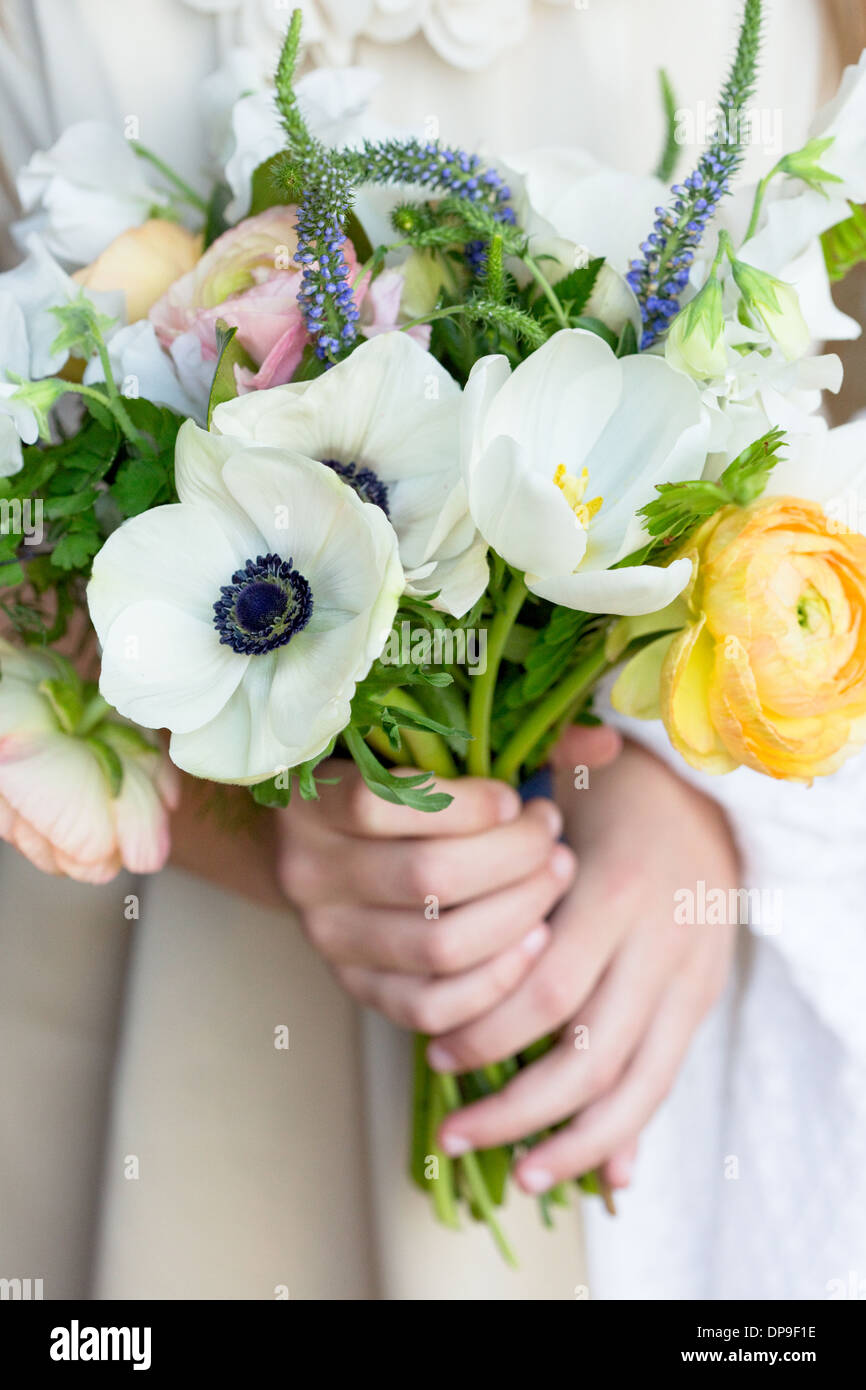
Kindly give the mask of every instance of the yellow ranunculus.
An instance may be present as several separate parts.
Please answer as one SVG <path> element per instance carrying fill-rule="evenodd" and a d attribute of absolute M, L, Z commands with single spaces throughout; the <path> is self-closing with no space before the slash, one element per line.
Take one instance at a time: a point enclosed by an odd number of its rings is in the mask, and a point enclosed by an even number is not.
<path fill-rule="evenodd" d="M 140 226 L 131 228 L 116 237 L 92 264 L 76 272 L 72 278 L 86 288 L 99 291 L 121 290 L 125 293 L 128 323 L 132 323 L 146 317 L 151 307 L 174 282 L 196 265 L 202 254 L 202 237 L 171 221 L 164 219 L 151 219 Z"/>
<path fill-rule="evenodd" d="M 693 581 L 685 595 L 691 620 L 675 636 L 656 639 L 668 645 L 661 664 L 660 713 L 673 744 L 691 765 L 709 772 L 726 772 L 741 764 L 777 778 L 807 782 L 833 771 L 866 740 L 866 538 L 830 523 L 821 506 L 794 497 L 772 497 L 745 507 L 724 507 L 698 530 L 684 551 L 694 561 Z M 620 678 L 618 707 L 636 706 L 634 674 Z"/>

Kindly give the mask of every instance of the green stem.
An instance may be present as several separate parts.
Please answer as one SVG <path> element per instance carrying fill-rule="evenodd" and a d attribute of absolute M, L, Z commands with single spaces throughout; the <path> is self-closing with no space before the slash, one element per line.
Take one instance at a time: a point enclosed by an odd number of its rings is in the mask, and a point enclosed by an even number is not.
<path fill-rule="evenodd" d="M 95 389 L 84 385 L 73 383 L 61 383 L 64 392 L 78 394 L 85 398 L 95 400 L 113 415 L 121 431 L 131 443 L 140 448 L 145 439 L 133 424 L 111 377 L 106 380 L 109 395 L 104 395 Z M 99 357 L 102 358 L 102 350 Z"/>
<path fill-rule="evenodd" d="M 780 165 L 776 164 L 759 182 L 756 187 L 750 221 L 743 241 L 747 242 L 756 232 L 765 195 L 770 182 L 775 175 L 780 171 Z"/>
<path fill-rule="evenodd" d="M 204 213 L 208 213 L 208 205 L 205 199 L 200 195 L 168 165 L 152 151 L 137 141 L 130 141 L 135 154 L 151 163 L 177 190 L 184 200 Z"/>
<path fill-rule="evenodd" d="M 467 308 L 466 304 L 456 304 L 435 310 L 399 325 L 399 331 L 406 331 L 413 327 L 430 323 L 436 320 L 457 315 L 466 312 Z"/>
<path fill-rule="evenodd" d="M 462 1166 L 470 1196 L 474 1205 L 488 1226 L 496 1244 L 506 1261 L 513 1267 L 517 1267 L 516 1257 L 497 1220 L 495 1206 L 491 1198 L 476 1154 L 471 1152 L 462 1156 L 458 1161 Z M 452 1112 L 463 1106 L 456 1079 L 453 1075 L 439 1074 L 440 1089 L 448 1111 Z"/>
<path fill-rule="evenodd" d="M 439 1076 L 431 1073 L 428 1078 L 429 1090 L 427 1109 L 427 1138 L 429 1155 L 437 1160 L 438 1176 L 426 1180 L 432 1184 L 432 1197 L 435 1212 L 441 1223 L 453 1229 L 459 1229 L 460 1223 L 457 1204 L 454 1161 L 439 1148 L 436 1138 L 439 1126 L 450 1108 Z"/>
<path fill-rule="evenodd" d="M 513 781 L 523 763 L 541 740 L 580 696 L 588 692 L 608 663 L 605 651 L 605 636 L 602 632 L 584 656 L 567 675 L 535 708 L 508 742 L 493 765 L 492 776 L 505 781 Z"/>
<path fill-rule="evenodd" d="M 560 302 L 552 286 L 534 260 L 529 255 L 525 255 L 521 258 L 550 304 L 561 327 L 566 328 L 570 327 L 568 319 Z"/>
<path fill-rule="evenodd" d="M 490 726 L 497 676 L 509 634 L 518 617 L 527 593 L 523 575 L 514 577 L 505 592 L 501 606 L 488 630 L 487 643 L 487 666 L 484 672 L 472 678 L 469 708 L 469 731 L 472 738 L 467 755 L 467 768 L 470 775 L 488 777 L 491 769 L 490 738 Z"/>

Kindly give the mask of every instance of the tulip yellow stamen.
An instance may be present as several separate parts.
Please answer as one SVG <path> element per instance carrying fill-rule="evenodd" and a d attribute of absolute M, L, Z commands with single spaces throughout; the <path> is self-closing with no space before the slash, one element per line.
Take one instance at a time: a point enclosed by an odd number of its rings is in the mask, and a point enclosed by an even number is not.
<path fill-rule="evenodd" d="M 563 494 L 578 523 L 584 530 L 588 529 L 590 522 L 603 505 L 603 497 L 597 497 L 584 502 L 589 480 L 588 470 L 584 467 L 578 478 L 567 471 L 565 464 L 561 463 L 556 467 L 553 477 L 553 481 Z"/>

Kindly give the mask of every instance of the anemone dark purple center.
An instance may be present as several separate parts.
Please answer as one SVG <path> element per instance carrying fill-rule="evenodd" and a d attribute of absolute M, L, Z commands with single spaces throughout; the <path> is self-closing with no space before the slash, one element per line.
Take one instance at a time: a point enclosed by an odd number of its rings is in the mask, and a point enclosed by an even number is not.
<path fill-rule="evenodd" d="M 333 470 L 363 501 L 376 504 L 390 520 L 388 487 L 378 476 L 374 470 L 367 466 L 360 466 L 355 462 L 344 463 L 336 459 L 327 458 L 321 461 Z"/>
<path fill-rule="evenodd" d="M 247 560 L 243 568 L 232 574 L 230 583 L 221 587 L 221 596 L 214 604 L 214 624 L 220 635 L 220 642 L 243 654 L 262 654 L 287 644 L 291 638 L 307 626 L 313 612 L 313 595 L 308 581 L 293 565 L 292 558 L 286 561 L 274 553 Z"/>

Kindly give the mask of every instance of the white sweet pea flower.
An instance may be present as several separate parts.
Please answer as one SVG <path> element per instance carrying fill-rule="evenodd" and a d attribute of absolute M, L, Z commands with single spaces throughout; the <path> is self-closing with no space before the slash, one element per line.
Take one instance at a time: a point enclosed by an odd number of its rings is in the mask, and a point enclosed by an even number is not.
<path fill-rule="evenodd" d="M 406 333 L 392 332 L 375 336 L 319 378 L 246 394 L 216 407 L 212 428 L 239 441 L 289 450 L 326 464 L 366 501 L 376 501 L 395 529 L 410 594 L 440 593 L 435 604 L 459 618 L 478 600 L 487 582 L 486 548 L 470 517 L 459 464 L 460 388 L 441 365 Z"/>
<path fill-rule="evenodd" d="M 666 568 L 642 565 L 610 569 L 647 539 L 635 511 L 654 497 L 656 483 L 701 477 L 710 427 L 694 383 L 656 356 L 634 355 L 618 360 L 602 338 L 580 330 L 562 330 L 512 371 L 504 356 L 488 356 L 475 364 L 464 392 L 463 464 L 472 515 L 486 541 L 511 565 L 525 572 L 529 590 L 557 604 L 593 612 L 635 615 L 666 606 L 689 582 L 689 562 L 678 560 Z"/>
<path fill-rule="evenodd" d="M 36 152 L 18 175 L 17 186 L 22 208 L 34 215 L 18 225 L 19 232 L 37 228 L 44 237 L 48 249 L 59 258 L 74 265 L 88 265 L 120 233 L 147 220 L 153 207 L 169 200 L 148 183 L 142 159 L 136 156 L 129 142 L 118 129 L 100 121 L 86 120 L 68 127 L 50 150 Z"/>
<path fill-rule="evenodd" d="M 100 688 L 106 700 L 143 726 L 170 728 L 172 761 L 195 776 L 250 785 L 320 754 L 347 723 L 355 687 L 383 648 L 404 585 L 395 535 L 381 508 L 362 501 L 332 470 L 289 450 L 262 447 L 208 433 L 187 421 L 178 434 L 176 461 L 177 504 L 155 508 L 125 522 L 110 537 L 94 561 L 87 602 L 103 649 Z"/>
<path fill-rule="evenodd" d="M 34 235 L 28 240 L 28 256 L 18 266 L 0 275 L 0 477 L 17 473 L 22 465 L 21 442 L 32 445 L 38 437 L 38 422 L 33 410 L 24 401 L 14 399 L 21 383 L 10 378 L 23 378 L 27 383 L 56 375 L 69 356 L 65 350 L 56 351 L 53 346 L 62 326 L 51 309 L 67 304 L 81 295 L 81 289 L 56 262 L 40 238 Z M 101 311 L 117 316 L 123 313 L 123 294 L 91 292 L 88 296 Z"/>
<path fill-rule="evenodd" d="M 133 398 L 141 397 L 169 408 L 202 424 L 206 422 L 210 386 L 214 369 L 213 362 L 204 363 L 205 371 L 198 379 L 192 370 L 181 374 L 173 356 L 161 347 L 151 321 L 142 319 L 120 329 L 111 336 L 108 343 L 109 363 L 116 383 L 123 394 Z M 87 365 L 83 377 L 85 386 L 103 381 L 105 376 L 101 360 L 94 356 Z M 200 345 L 196 337 L 194 341 L 201 364 Z"/>
<path fill-rule="evenodd" d="M 33 444 L 38 437 L 38 422 L 32 410 L 21 401 L 13 399 L 19 384 L 7 379 L 0 379 L 0 478 L 19 472 L 22 465 L 21 443 Z M 24 315 L 18 303 L 8 291 L 0 289 L 0 378 L 5 378 L 9 372 L 15 376 L 28 377 L 30 369 L 30 347 Z"/>

